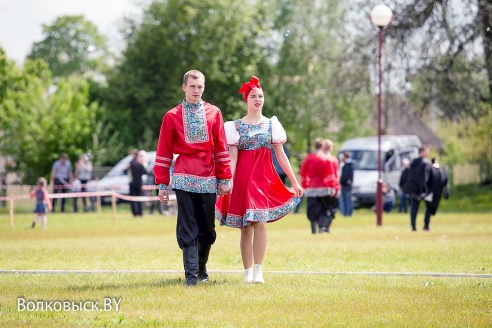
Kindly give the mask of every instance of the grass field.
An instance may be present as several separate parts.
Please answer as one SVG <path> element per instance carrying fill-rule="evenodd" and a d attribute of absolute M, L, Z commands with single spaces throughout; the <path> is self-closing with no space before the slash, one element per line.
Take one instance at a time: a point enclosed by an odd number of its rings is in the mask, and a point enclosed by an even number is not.
<path fill-rule="evenodd" d="M 469 211 L 474 203 L 464 203 L 457 209 L 447 203 L 431 222 L 432 232 L 422 232 L 423 210 L 418 217 L 419 231 L 411 233 L 408 214 L 384 214 L 382 226 L 376 226 L 375 214 L 366 209 L 356 211 L 353 218 L 336 217 L 330 234 L 312 235 L 305 214 L 291 214 L 278 222 L 268 225 L 269 241 L 264 266 L 265 285 L 243 284 L 239 247 L 239 230 L 217 226 L 217 240 L 211 252 L 209 263 L 211 282 L 194 288 L 183 287 L 182 257 L 175 240 L 175 218 L 157 215 L 134 219 L 126 206 L 118 208 L 118 221 L 114 223 L 110 208 L 104 210 L 103 214 L 49 214 L 48 230 L 30 229 L 33 213 L 15 213 L 15 228 L 9 230 L 8 215 L 0 214 L 0 309 L 0 327 L 308 327 L 492 327 L 492 209 L 486 199 L 476 212 Z M 30 310 L 19 311 L 18 300 L 43 304 L 59 302 L 97 304 L 99 310 L 80 311 Z M 7 270 L 118 270 L 104 273 L 8 273 Z M 118 307 L 102 308 L 106 299 L 121 300 Z M 439 275 L 439 273 L 456 273 L 456 277 Z"/>

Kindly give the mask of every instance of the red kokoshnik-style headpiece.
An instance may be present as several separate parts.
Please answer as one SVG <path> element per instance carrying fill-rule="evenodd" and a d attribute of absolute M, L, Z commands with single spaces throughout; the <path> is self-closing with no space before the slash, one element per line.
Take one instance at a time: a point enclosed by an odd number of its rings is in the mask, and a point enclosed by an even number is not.
<path fill-rule="evenodd" d="M 251 76 L 251 80 L 248 82 L 244 83 L 241 87 L 239 91 L 239 94 L 243 94 L 244 92 L 244 101 L 247 102 L 247 98 L 251 90 L 260 89 L 262 88 L 259 83 L 259 79 L 255 76 Z"/>

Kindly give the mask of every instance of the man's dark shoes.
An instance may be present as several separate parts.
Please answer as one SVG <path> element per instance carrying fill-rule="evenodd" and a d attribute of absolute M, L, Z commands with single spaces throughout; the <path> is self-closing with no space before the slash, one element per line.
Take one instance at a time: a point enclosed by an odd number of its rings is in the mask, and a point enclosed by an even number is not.
<path fill-rule="evenodd" d="M 196 286 L 198 283 L 198 257 L 197 246 L 192 246 L 188 247 L 182 247 L 185 276 L 185 281 L 184 286 Z"/>
<path fill-rule="evenodd" d="M 207 282 L 209 281 L 209 277 L 207 271 L 206 264 L 208 261 L 209 254 L 211 249 L 211 245 L 204 244 L 200 243 L 198 243 L 198 265 L 199 263 L 198 270 L 198 280 L 202 282 Z"/>
<path fill-rule="evenodd" d="M 203 273 L 199 273 L 198 276 L 199 281 L 204 282 L 209 282 L 209 277 L 206 271 Z"/>

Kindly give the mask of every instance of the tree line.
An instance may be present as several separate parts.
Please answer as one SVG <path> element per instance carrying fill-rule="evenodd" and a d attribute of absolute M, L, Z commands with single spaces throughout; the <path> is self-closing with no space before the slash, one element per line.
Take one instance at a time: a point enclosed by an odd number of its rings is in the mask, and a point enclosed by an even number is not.
<path fill-rule="evenodd" d="M 135 18 L 127 17 L 121 29 L 124 45 L 120 54 L 112 54 L 108 49 L 108 40 L 98 32 L 97 27 L 82 16 L 62 16 L 43 27 L 43 39 L 33 44 L 30 54 L 21 67 L 17 67 L 0 47 L 0 153 L 11 158 L 9 170 L 22 171 L 24 182 L 33 183 L 38 176 L 48 176 L 53 161 L 64 152 L 77 159 L 81 152 L 91 151 L 96 165 L 112 165 L 132 148 L 155 149 L 163 114 L 182 100 L 182 75 L 191 68 L 200 70 L 206 74 L 205 100 L 219 106 L 226 120 L 240 118 L 246 111 L 238 92 L 240 85 L 252 75 L 259 76 L 266 93 L 265 115 L 279 117 L 287 132 L 291 153 L 300 157 L 311 149 L 312 140 L 319 136 L 331 138 L 339 143 L 349 138 L 374 134 L 377 128 L 368 123 L 377 109 L 374 89 L 377 51 L 376 33 L 367 16 L 375 2 L 331 0 L 323 1 L 267 0 L 246 5 L 239 0 L 158 0 L 142 7 L 142 16 Z M 439 120 L 445 124 L 458 124 L 465 135 L 475 145 L 473 157 L 492 163 L 490 147 L 492 65 L 490 55 L 492 40 L 491 6 L 486 0 L 466 0 L 451 2 L 440 0 L 393 1 L 386 2 L 396 16 L 385 34 L 385 78 L 394 73 L 399 78 L 385 91 L 410 100 L 424 120 L 429 117 L 431 109 L 436 108 Z M 467 150 L 447 147 L 443 155 L 455 161 Z M 460 3 L 467 12 L 460 14 Z"/>

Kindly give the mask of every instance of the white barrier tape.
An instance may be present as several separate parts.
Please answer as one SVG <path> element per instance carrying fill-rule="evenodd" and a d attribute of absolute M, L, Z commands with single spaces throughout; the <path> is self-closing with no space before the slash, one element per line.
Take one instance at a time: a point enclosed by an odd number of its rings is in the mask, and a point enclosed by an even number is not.
<path fill-rule="evenodd" d="M 37 187 L 37 185 L 11 185 L 5 186 L 0 187 L 0 190 L 8 190 L 25 189 L 29 189 L 29 190 L 33 189 Z M 142 185 L 142 189 L 145 190 L 155 190 L 159 188 L 159 186 L 157 185 Z M 67 184 L 66 186 L 62 185 L 53 186 L 54 189 L 68 189 L 72 188 L 73 184 Z M 110 188 L 121 189 L 129 189 L 129 185 L 114 185 L 109 187 Z M 81 184 L 76 186 L 79 188 L 82 188 L 87 186 L 87 184 Z M 97 182 L 95 184 L 97 187 Z"/>
<path fill-rule="evenodd" d="M 148 201 L 159 200 L 159 197 L 157 196 L 130 196 L 119 194 L 116 193 L 115 197 L 125 200 L 130 201 Z M 176 196 L 174 195 L 169 195 L 169 201 L 173 201 L 176 200 Z"/>
<path fill-rule="evenodd" d="M 117 198 L 129 201 L 141 201 L 139 202 L 148 201 L 154 201 L 159 200 L 159 196 L 129 196 L 109 191 L 102 191 L 98 192 L 86 192 L 68 193 L 64 193 L 48 194 L 49 199 L 62 198 L 77 198 L 81 197 L 102 196 L 113 196 L 113 195 Z M 31 198 L 30 195 L 14 195 L 16 196 L 0 197 L 0 201 L 14 200 L 27 199 Z M 176 200 L 176 195 L 169 195 L 169 200 L 172 201 Z"/>
<path fill-rule="evenodd" d="M 79 197 L 100 196 L 111 196 L 113 192 L 109 191 L 102 191 L 98 192 L 88 192 L 70 193 L 66 193 L 48 194 L 49 199 L 50 198 L 70 198 Z M 32 197 L 28 194 L 26 195 L 17 195 L 4 197 L 0 197 L 0 200 L 9 200 L 28 199 Z"/>

